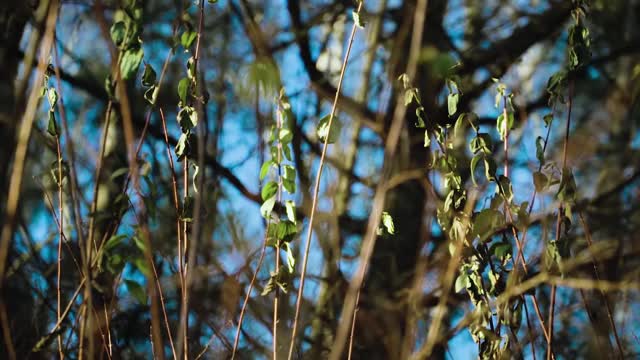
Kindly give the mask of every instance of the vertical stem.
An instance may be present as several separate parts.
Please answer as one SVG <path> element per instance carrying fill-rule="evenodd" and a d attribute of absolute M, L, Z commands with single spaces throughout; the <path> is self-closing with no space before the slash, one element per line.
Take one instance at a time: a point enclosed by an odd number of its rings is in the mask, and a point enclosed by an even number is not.
<path fill-rule="evenodd" d="M 57 322 L 61 322 L 61 273 L 62 251 L 62 246 L 64 235 L 64 225 L 63 202 L 62 179 L 62 161 L 60 141 L 60 136 L 56 134 L 56 145 L 58 168 L 58 205 L 59 219 L 60 219 L 57 260 L 57 309 L 56 307 Z M 57 339 L 59 356 L 60 360 L 64 359 L 64 354 L 62 344 L 62 335 L 58 333 Z"/>
<path fill-rule="evenodd" d="M 305 243 L 305 248 L 298 292 L 296 301 L 296 305 L 288 357 L 289 360 L 293 359 L 293 351 L 295 346 L 295 342 L 303 295 L 309 253 L 312 233 L 320 187 L 320 183 L 328 146 L 329 135 L 336 111 L 337 105 L 345 74 L 347 65 L 355 35 L 358 26 L 354 23 L 352 29 L 346 53 L 344 59 L 334 100 L 327 127 L 327 135 L 324 141 L 315 181 L 313 193 L 312 204 L 310 213 L 307 233 Z M 363 2 L 359 1 L 356 12 L 360 12 Z"/>
<path fill-rule="evenodd" d="M 574 81 L 572 77 L 569 81 L 568 108 L 564 140 L 563 149 L 562 172 L 561 178 L 564 179 L 565 177 L 567 158 L 568 144 L 570 135 L 571 117 L 573 97 L 574 87 Z M 553 331 L 556 296 L 556 285 L 552 285 L 551 290 L 551 298 L 549 308 L 549 313 L 548 332 L 549 336 L 547 339 L 547 360 L 551 359 L 553 343 Z M 556 244 L 560 239 L 560 235 L 562 224 L 562 214 L 564 210 L 563 204 L 560 204 L 558 210 L 556 226 L 556 239 L 555 237 Z"/>

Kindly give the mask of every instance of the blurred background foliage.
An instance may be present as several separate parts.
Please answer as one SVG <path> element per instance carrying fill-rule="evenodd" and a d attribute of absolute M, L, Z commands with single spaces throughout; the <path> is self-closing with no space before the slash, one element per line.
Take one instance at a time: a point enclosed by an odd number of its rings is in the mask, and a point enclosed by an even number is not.
<path fill-rule="evenodd" d="M 181 133 L 178 123 L 180 80 L 185 78 L 196 41 L 200 41 L 196 96 L 208 96 L 208 101 L 194 101 L 199 116 L 191 149 L 203 149 L 198 194 L 201 200 L 194 262 L 188 265 L 192 277 L 188 333 L 188 358 L 226 359 L 230 353 L 241 306 L 262 245 L 265 223 L 260 214 L 260 168 L 268 154 L 269 129 L 275 124 L 278 95 L 282 87 L 291 107 L 286 124 L 292 131 L 292 162 L 297 172 L 297 192 L 286 199 L 296 201 L 301 229 L 307 227 L 314 179 L 322 146 L 314 129 L 331 108 L 356 4 L 351 0 L 225 0 L 205 2 L 201 38 L 196 40 L 200 9 L 195 1 L 25 0 L 0 3 L 0 204 L 7 215 L 20 130 L 38 80 L 40 58 L 48 65 L 44 86 L 57 88 L 60 107 L 52 108 L 58 123 L 66 116 L 67 126 L 58 130 L 66 177 L 61 181 L 65 239 L 62 249 L 60 291 L 65 317 L 56 327 L 58 222 L 57 144 L 49 126 L 49 102 L 40 100 L 29 138 L 16 215 L 1 218 L 3 229 L 10 229 L 2 287 L 0 352 L 8 358 L 57 358 L 59 334 L 64 354 L 70 358 L 163 358 L 172 354 L 160 313 L 151 280 L 155 265 L 174 341 L 178 338 L 181 294 L 176 245 L 176 219 L 189 217 L 183 205 L 177 215 L 160 109 L 166 118 L 169 144 L 180 182 L 183 162 L 178 162 L 173 152 Z M 548 78 L 567 64 L 568 29 L 574 4 L 565 0 L 429 0 L 415 78 L 409 79 L 419 93 L 427 127 L 452 125 L 456 117 L 448 117 L 446 80 L 455 77 L 460 94 L 458 113 L 475 112 L 478 126 L 493 137 L 496 163 L 504 159 L 495 123 L 502 110 L 493 105 L 497 77 L 513 95 L 514 124 L 510 137 L 511 180 L 517 204 L 529 200 L 534 188 L 532 174 L 537 171 L 536 138 L 546 133 L 544 115 L 554 112 L 545 160 L 561 164 L 567 104 L 549 105 Z M 416 0 L 367 0 L 360 14 L 366 25 L 357 33 L 337 112 L 338 140 L 329 149 L 320 195 L 295 358 L 326 359 L 332 346 L 346 291 L 356 265 L 376 184 L 380 179 L 384 147 L 397 99 L 405 96 L 398 77 L 407 70 Z M 566 154 L 577 184 L 577 200 L 590 233 L 575 213 L 569 237 L 571 255 L 584 252 L 588 235 L 597 246 L 600 278 L 613 281 L 638 282 L 640 145 L 638 97 L 640 90 L 640 0 L 592 0 L 585 19 L 591 38 L 591 59 L 573 76 L 572 126 Z M 441 173 L 427 169 L 430 158 L 411 103 L 391 172 L 405 179 L 388 192 L 385 207 L 395 222 L 395 234 L 379 237 L 359 301 L 352 358 L 399 359 L 421 347 L 436 310 L 446 313 L 432 358 L 474 358 L 482 352 L 462 319 L 475 310 L 468 293 L 458 291 L 442 281 L 449 257 L 447 237 L 436 221 L 436 211 L 445 194 Z M 640 352 L 638 291 L 606 292 L 559 287 L 555 308 L 554 348 L 555 358 L 636 358 Z M 274 265 L 273 251 L 268 251 L 250 301 L 240 340 L 240 358 L 268 358 L 271 352 L 272 296 L 260 296 Z M 531 273 L 544 271 L 545 242 L 554 235 L 555 191 L 554 187 L 539 194 L 533 210 L 526 250 Z M 510 357 L 544 357 L 545 338 L 531 310 L 520 328 L 508 335 Z M 129 105 L 133 140 L 142 147 L 131 165 L 125 115 L 121 112 L 122 93 L 116 91 L 117 45 L 123 53 L 143 50 L 142 64 L 120 65 Z M 466 188 L 476 190 L 478 207 L 485 208 L 496 188 L 485 183 L 474 189 L 469 173 L 468 128 L 453 149 Z M 287 293 L 280 292 L 279 353 L 284 357 L 288 348 L 297 283 L 295 279 Z M 137 20 L 127 50 L 111 26 L 125 15 Z M 544 320 L 548 318 L 550 285 L 541 284 L 535 288 Z M 163 82 L 151 81 L 154 95 L 140 82 L 147 63 Z M 609 306 L 625 352 L 618 354 L 604 299 Z M 593 267 L 588 263 L 571 271 L 593 279 Z M 303 245 L 299 238 L 291 242 L 298 263 L 302 259 Z M 140 174 L 139 191 L 130 186 L 129 168 Z M 494 241 L 513 241 L 508 230 L 493 234 Z M 446 291 L 446 311 L 437 305 Z M 44 53 L 49 38 L 55 51 Z M 103 155 L 101 145 L 109 116 Z M 54 36 L 47 21 L 55 19 Z M 549 170 L 558 177 L 561 165 Z M 137 13 L 122 15 L 129 6 Z"/>

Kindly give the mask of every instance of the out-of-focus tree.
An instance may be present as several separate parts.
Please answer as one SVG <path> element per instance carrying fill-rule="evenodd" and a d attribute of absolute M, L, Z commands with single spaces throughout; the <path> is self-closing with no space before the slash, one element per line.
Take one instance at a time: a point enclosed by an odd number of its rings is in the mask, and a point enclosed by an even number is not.
<path fill-rule="evenodd" d="M 532 358 L 634 358 L 638 356 L 638 227 L 640 35 L 634 26 L 640 18 L 639 0 L 402 1 L 189 0 L 29 0 L 0 3 L 0 294 L 0 352 L 8 358 L 307 358 L 311 359 Z"/>

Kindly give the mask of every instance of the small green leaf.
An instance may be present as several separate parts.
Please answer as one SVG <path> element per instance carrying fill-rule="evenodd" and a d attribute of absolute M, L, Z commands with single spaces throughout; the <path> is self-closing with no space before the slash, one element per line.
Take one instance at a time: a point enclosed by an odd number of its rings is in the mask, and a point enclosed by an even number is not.
<path fill-rule="evenodd" d="M 495 181 L 496 177 L 496 164 L 492 157 L 484 157 L 485 173 L 485 175 L 488 181 Z"/>
<path fill-rule="evenodd" d="M 186 51 L 190 48 L 197 36 L 197 32 L 190 30 L 186 30 L 188 31 L 183 32 L 181 36 L 181 44 Z"/>
<path fill-rule="evenodd" d="M 426 129 L 424 132 L 424 146 L 425 148 L 430 146 L 431 140 L 429 132 Z"/>
<path fill-rule="evenodd" d="M 513 192 L 511 182 L 509 178 L 503 175 L 500 175 L 498 181 L 498 188 L 500 192 L 500 194 L 504 197 L 506 201 L 510 203 L 512 201 L 513 197 Z"/>
<path fill-rule="evenodd" d="M 270 216 L 276 201 L 276 198 L 277 197 L 273 196 L 264 201 L 260 208 L 260 212 L 262 216 L 266 219 L 269 219 Z"/>
<path fill-rule="evenodd" d="M 144 71 L 142 77 L 142 85 L 147 87 L 155 85 L 156 79 L 156 73 L 152 66 L 147 63 L 145 66 Z"/>
<path fill-rule="evenodd" d="M 147 297 L 144 288 L 139 284 L 134 281 L 130 280 L 125 280 L 125 283 L 129 292 L 139 303 L 146 305 L 147 301 Z"/>
<path fill-rule="evenodd" d="M 537 192 L 541 192 L 545 190 L 549 183 L 549 180 L 547 176 L 541 172 L 535 172 L 533 175 L 533 179 L 535 188 Z"/>
<path fill-rule="evenodd" d="M 472 181 L 475 187 L 477 184 L 475 176 L 475 170 L 479 161 L 485 157 L 481 154 L 476 154 L 472 159 L 470 165 L 470 172 Z"/>
<path fill-rule="evenodd" d="M 273 164 L 273 161 L 269 160 L 264 163 L 263 163 L 261 168 L 259 177 L 260 181 L 264 180 L 264 179 L 268 173 L 268 172 L 270 168 Z"/>
<path fill-rule="evenodd" d="M 283 145 L 286 144 L 290 143 L 293 137 L 293 136 L 292 132 L 289 129 L 283 128 L 279 130 L 279 139 L 280 141 Z"/>
<path fill-rule="evenodd" d="M 395 233 L 395 229 L 393 219 L 389 213 L 385 211 L 385 212 L 382 213 L 382 223 L 387 233 L 392 235 Z"/>
<path fill-rule="evenodd" d="M 542 137 L 538 136 L 536 140 L 536 156 L 541 166 L 545 164 L 544 151 L 544 140 Z"/>
<path fill-rule="evenodd" d="M 187 78 L 184 78 L 179 81 L 178 88 L 178 93 L 180 101 L 181 102 L 183 106 L 187 104 L 187 101 L 189 93 L 190 86 L 191 84 L 191 80 Z"/>
<path fill-rule="evenodd" d="M 546 128 L 548 128 L 552 122 L 553 120 L 553 114 L 548 114 L 543 117 L 543 118 L 545 125 Z"/>
<path fill-rule="evenodd" d="M 278 190 L 278 186 L 276 182 L 271 181 L 266 183 L 263 187 L 261 191 L 261 197 L 263 201 L 265 201 L 270 198 L 276 195 L 276 194 Z"/>
<path fill-rule="evenodd" d="M 54 112 L 49 110 L 48 115 L 49 113 L 48 122 L 47 131 L 50 135 L 55 137 L 59 136 L 59 132 Z"/>
<path fill-rule="evenodd" d="M 457 107 L 459 99 L 459 94 L 457 93 L 453 93 L 448 95 L 448 111 L 449 117 L 453 116 L 457 111 Z"/>
<path fill-rule="evenodd" d="M 153 85 L 147 89 L 144 94 L 144 98 L 152 105 L 155 105 L 155 102 L 157 97 L 158 91 L 158 87 L 154 85 Z"/>
<path fill-rule="evenodd" d="M 287 217 L 291 222 L 296 223 L 296 208 L 295 203 L 291 200 L 287 200 L 285 204 Z"/>
<path fill-rule="evenodd" d="M 120 67 L 121 74 L 123 80 L 127 80 L 134 77 L 137 72 L 141 62 L 144 55 L 144 50 L 140 47 L 136 48 L 132 48 L 125 51 L 122 57 Z"/>
<path fill-rule="evenodd" d="M 104 250 L 107 251 L 112 249 L 116 247 L 124 241 L 127 237 L 127 235 L 123 234 L 118 234 L 120 235 L 115 235 L 110 238 L 107 241 L 104 246 Z"/>
<path fill-rule="evenodd" d="M 175 152 L 179 160 L 183 159 L 186 154 L 186 150 L 188 149 L 188 145 L 187 140 L 188 139 L 187 134 L 183 133 L 182 133 L 179 138 L 177 144 L 175 148 Z"/>
<path fill-rule="evenodd" d="M 287 242 L 285 242 L 284 245 L 286 252 L 287 260 L 287 264 L 289 272 L 292 273 L 295 271 L 295 259 L 290 244 Z"/>
<path fill-rule="evenodd" d="M 199 172 L 199 167 L 197 164 L 193 163 L 192 165 L 194 168 L 194 172 L 192 177 L 193 187 L 195 193 L 198 193 L 196 178 Z"/>
<path fill-rule="evenodd" d="M 126 26 L 124 22 L 120 21 L 118 21 L 113 24 L 110 29 L 110 35 L 112 40 L 114 44 L 118 47 L 121 45 L 124 40 L 126 32 Z"/>
<path fill-rule="evenodd" d="M 494 209 L 489 208 L 483 210 L 476 215 L 473 224 L 473 229 L 472 233 L 473 237 L 478 236 L 481 242 L 484 242 L 488 239 L 493 235 L 495 231 L 501 228 L 505 223 L 503 214 L 499 211 Z"/>
<path fill-rule="evenodd" d="M 56 104 L 57 106 L 58 99 L 58 95 L 55 89 L 56 88 L 49 88 L 47 92 L 47 95 L 48 101 L 50 105 L 50 110 L 54 111 Z"/>
<path fill-rule="evenodd" d="M 331 122 L 331 128 L 329 128 L 329 123 L 331 115 L 325 115 L 319 122 L 317 130 L 317 135 L 320 140 L 329 144 L 333 144 L 337 141 L 339 134 L 339 130 L 337 124 L 337 117 L 334 116 Z"/>
<path fill-rule="evenodd" d="M 353 10 L 352 14 L 355 25 L 360 28 L 363 29 L 365 25 L 365 23 L 361 18 L 360 14 L 358 12 L 354 11 Z"/>
<path fill-rule="evenodd" d="M 463 272 L 456 278 L 454 291 L 457 293 L 465 289 L 469 286 L 469 280 L 468 276 L 466 272 Z"/>
<path fill-rule="evenodd" d="M 178 122 L 181 128 L 183 134 L 189 133 L 198 123 L 198 115 L 194 108 L 188 106 L 180 109 L 177 116 Z"/>

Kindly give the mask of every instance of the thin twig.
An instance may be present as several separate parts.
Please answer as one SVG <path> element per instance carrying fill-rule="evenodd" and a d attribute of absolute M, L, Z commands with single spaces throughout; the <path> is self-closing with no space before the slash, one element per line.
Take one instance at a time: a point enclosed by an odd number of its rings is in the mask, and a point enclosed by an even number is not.
<path fill-rule="evenodd" d="M 305 243 L 305 251 L 302 264 L 299 286 L 296 302 L 296 306 L 291 336 L 288 359 L 292 359 L 296 341 L 295 342 L 303 295 L 304 287 L 312 234 L 320 188 L 320 183 L 327 151 L 331 129 L 337 108 L 338 101 L 348 63 L 349 57 L 357 29 L 357 24 L 354 22 L 349 40 L 348 46 L 345 54 L 333 103 L 327 126 L 327 134 L 325 137 L 316 176 L 310 213 L 307 233 Z M 357 8 L 356 13 L 360 11 L 364 2 L 360 1 Z"/>

